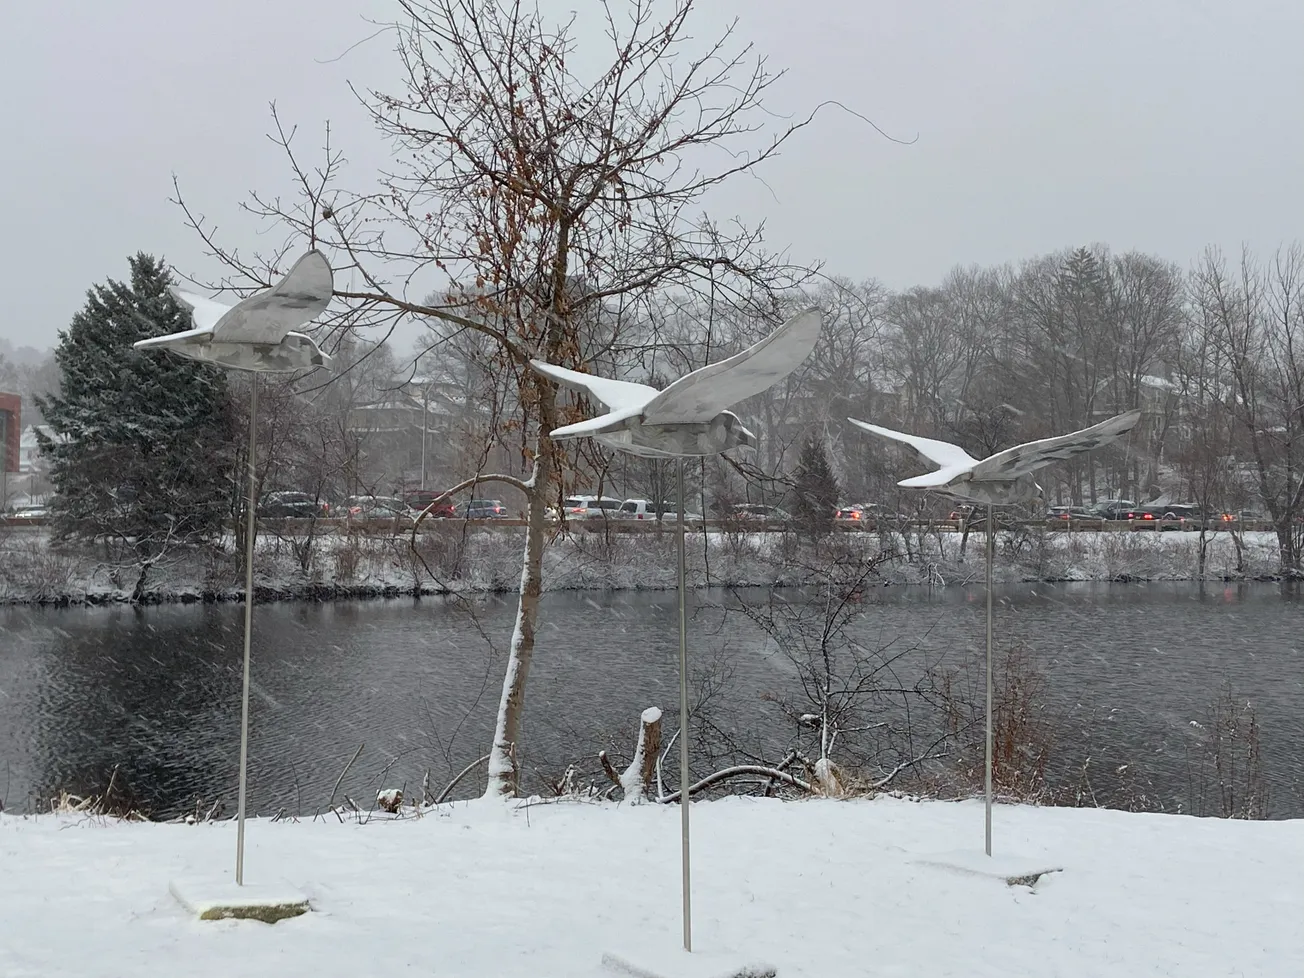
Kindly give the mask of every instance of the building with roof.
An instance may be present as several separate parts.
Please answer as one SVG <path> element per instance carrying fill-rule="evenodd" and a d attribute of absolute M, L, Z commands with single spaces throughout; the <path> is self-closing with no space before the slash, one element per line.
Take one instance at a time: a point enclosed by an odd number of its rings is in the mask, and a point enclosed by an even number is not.
<path fill-rule="evenodd" d="M 0 393 L 0 461 L 6 474 L 19 472 L 22 396 L 14 393 Z"/>

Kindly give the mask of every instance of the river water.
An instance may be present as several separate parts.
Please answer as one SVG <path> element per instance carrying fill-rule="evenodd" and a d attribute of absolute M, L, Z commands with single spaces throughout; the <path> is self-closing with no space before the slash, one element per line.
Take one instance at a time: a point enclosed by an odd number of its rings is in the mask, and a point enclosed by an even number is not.
<path fill-rule="evenodd" d="M 1011 585 L 997 590 L 997 645 L 1018 644 L 1045 680 L 1041 702 L 1055 729 L 1053 777 L 1065 788 L 1086 761 L 1105 802 L 1115 802 L 1124 764 L 1165 811 L 1199 811 L 1193 773 L 1214 700 L 1228 690 L 1240 709 L 1250 703 L 1259 726 L 1262 768 L 1272 817 L 1304 817 L 1304 604 L 1296 591 L 1274 584 L 1167 585 Z M 361 746 L 337 793 L 368 807 L 378 787 L 418 786 L 427 770 L 435 787 L 487 749 L 515 607 L 515 596 L 260 605 L 256 610 L 251 713 L 250 810 L 310 814 L 328 806 L 336 780 Z M 100 792 L 112 781 L 115 794 L 162 818 L 221 801 L 233 813 L 236 786 L 242 607 L 234 604 L 60 609 L 0 608 L 0 797 L 8 811 L 28 810 L 55 791 Z M 571 761 L 592 773 L 599 748 L 629 755 L 640 711 L 651 704 L 666 708 L 668 736 L 677 694 L 676 598 L 673 592 L 560 592 L 547 594 L 528 694 L 523 771 L 531 790 L 559 777 Z M 692 596 L 691 657 L 716 683 L 711 709 L 777 752 L 791 725 L 781 719 L 773 698 L 799 699 L 796 669 L 746 616 L 725 608 L 807 600 L 799 593 L 702 591 Z M 912 648 L 912 663 L 973 661 L 984 638 L 982 589 L 895 587 L 866 591 L 852 632 L 868 647 Z M 469 777 L 459 795 L 479 790 Z"/>

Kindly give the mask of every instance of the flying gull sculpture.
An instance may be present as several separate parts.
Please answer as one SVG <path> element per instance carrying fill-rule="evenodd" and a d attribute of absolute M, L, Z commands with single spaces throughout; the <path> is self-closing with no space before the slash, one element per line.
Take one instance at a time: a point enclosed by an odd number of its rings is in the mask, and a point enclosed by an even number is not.
<path fill-rule="evenodd" d="M 819 338 L 822 322 L 821 310 L 814 308 L 799 313 L 752 347 L 726 359 L 691 372 L 660 391 L 648 385 L 609 379 L 531 359 L 532 368 L 562 385 L 581 390 L 607 407 L 609 413 L 550 431 L 553 441 L 590 437 L 609 448 L 644 457 L 661 458 L 717 455 L 737 448 L 755 446 L 756 438 L 728 408 L 775 385 L 794 371 L 809 355 Z"/>
<path fill-rule="evenodd" d="M 1142 416 L 1140 410 L 1133 410 L 1076 432 L 1030 442 L 1009 448 L 980 461 L 954 444 L 896 431 L 850 418 L 852 424 L 877 436 L 909 445 L 940 467 L 936 471 L 900 481 L 898 486 L 928 489 L 961 502 L 988 505 L 1002 505 L 1045 498 L 1042 488 L 1033 478 L 1032 473 L 1045 466 L 1109 444 L 1134 428 Z"/>
<path fill-rule="evenodd" d="M 288 274 L 272 288 L 248 297 L 232 306 L 172 287 L 173 296 L 191 312 L 194 329 L 135 342 L 136 349 L 163 348 L 192 359 L 213 363 L 227 368 L 260 372 L 290 372 L 326 366 L 332 361 L 307 334 L 295 331 L 326 311 L 333 293 L 333 272 L 326 258 L 318 250 L 310 250 L 297 261 Z"/>
<path fill-rule="evenodd" d="M 172 295 L 189 310 L 194 328 L 133 343 L 135 349 L 164 349 L 188 358 L 252 374 L 249 385 L 248 484 L 245 532 L 245 601 L 235 880 L 237 886 L 243 886 L 253 606 L 256 600 L 253 572 L 258 488 L 257 467 L 258 374 L 263 373 L 289 373 L 329 365 L 330 359 L 307 334 L 295 331 L 326 311 L 333 294 L 333 272 L 325 256 L 314 248 L 299 258 L 286 276 L 273 287 L 250 296 L 231 306 L 172 287 Z M 220 901 L 233 916 L 248 916 L 248 903 L 238 898 Z M 295 899 L 285 905 L 283 917 L 306 911 L 308 901 Z"/>

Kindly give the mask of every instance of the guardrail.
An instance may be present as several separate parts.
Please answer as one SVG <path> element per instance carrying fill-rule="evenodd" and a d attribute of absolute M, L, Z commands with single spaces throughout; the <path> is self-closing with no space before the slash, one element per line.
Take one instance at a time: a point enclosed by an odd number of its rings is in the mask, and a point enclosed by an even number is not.
<path fill-rule="evenodd" d="M 260 532 L 287 535 L 299 535 L 311 528 L 313 532 L 332 534 L 394 535 L 411 531 L 412 521 L 403 519 L 369 520 L 318 518 L 264 518 L 257 521 Z M 1122 532 L 1197 531 L 1202 527 L 1198 520 L 1069 520 L 1054 518 L 1043 520 L 1003 520 L 997 517 L 997 527 L 1002 530 L 1043 528 L 1052 532 Z M 881 530 L 899 530 L 953 532 L 982 532 L 985 528 L 985 519 L 970 520 L 855 520 L 835 521 L 832 529 L 842 532 L 877 532 Z M 563 532 L 574 533 L 673 532 L 678 524 L 673 519 L 665 521 L 591 518 L 566 520 Z M 442 533 L 461 527 L 499 531 L 517 529 L 527 525 L 523 518 L 471 519 L 429 518 L 422 522 L 420 533 Z M 783 532 L 796 530 L 794 522 L 775 523 L 750 520 L 713 520 L 688 521 L 688 531 Z M 1205 522 L 1205 528 L 1210 532 L 1245 531 L 1274 531 L 1276 526 L 1266 521 L 1214 521 Z M 50 523 L 46 517 L 24 518 L 0 517 L 0 527 L 38 529 Z M 553 521 L 547 525 L 556 529 L 560 525 Z"/>

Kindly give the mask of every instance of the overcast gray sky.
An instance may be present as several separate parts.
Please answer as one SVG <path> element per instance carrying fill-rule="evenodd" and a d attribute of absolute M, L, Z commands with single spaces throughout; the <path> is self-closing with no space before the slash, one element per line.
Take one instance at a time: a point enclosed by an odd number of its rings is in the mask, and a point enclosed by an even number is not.
<path fill-rule="evenodd" d="M 845 113 L 825 113 L 764 174 L 767 185 L 744 179 L 712 199 L 714 213 L 768 221 L 770 245 L 789 245 L 795 258 L 824 260 L 830 273 L 881 279 L 892 288 L 938 281 L 955 263 L 993 264 L 1099 240 L 1118 250 L 1143 249 L 1187 265 L 1207 245 L 1269 249 L 1304 234 L 1303 5 L 1289 0 L 1101 0 L 1086 5 L 1031 0 L 703 0 L 696 35 L 704 37 L 736 14 L 741 33 L 788 73 L 769 103 L 778 112 L 795 112 L 836 97 L 915 145 L 894 146 Z M 237 244 L 256 242 L 235 208 L 251 188 L 273 194 L 288 187 L 284 165 L 267 139 L 269 100 L 315 145 L 323 120 L 331 119 L 360 184 L 385 160 L 345 85 L 348 80 L 391 87 L 398 74 L 389 37 L 379 37 L 330 62 L 398 9 L 390 0 L 42 0 L 8 6 L 0 42 L 0 208 L 6 304 L 0 334 L 21 345 L 51 346 L 93 282 L 125 276 L 125 256 L 145 249 L 194 274 L 214 270 L 169 198 L 175 172 L 190 200 Z M 587 0 L 539 0 L 545 10 L 585 12 Z"/>

